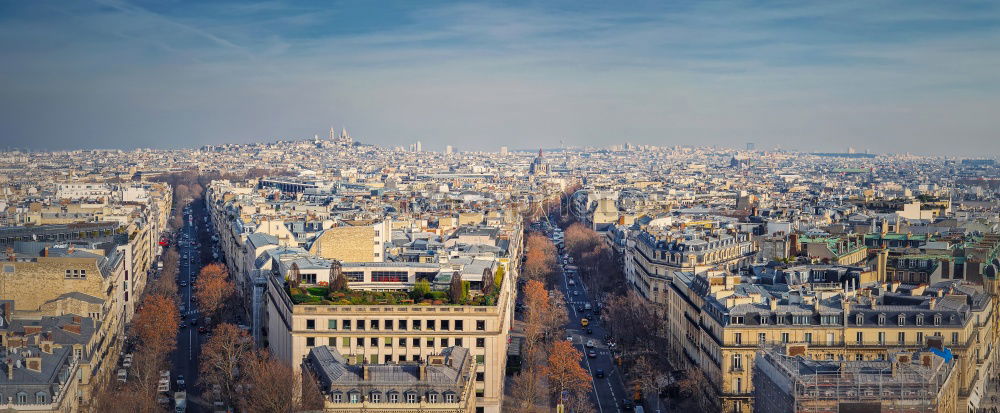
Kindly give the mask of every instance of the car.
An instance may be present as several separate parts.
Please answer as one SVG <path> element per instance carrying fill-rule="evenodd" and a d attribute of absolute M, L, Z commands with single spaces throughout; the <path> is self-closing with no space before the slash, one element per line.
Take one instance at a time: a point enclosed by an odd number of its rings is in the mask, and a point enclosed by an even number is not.
<path fill-rule="evenodd" d="M 597 355 L 596 351 L 592 350 L 589 350 L 587 354 L 589 358 L 596 358 L 597 356 Z"/>
<path fill-rule="evenodd" d="M 196 326 L 197 324 L 197 316 L 193 316 L 191 320 L 190 321 L 190 325 L 192 326 Z"/>
<path fill-rule="evenodd" d="M 593 340 L 589 340 L 585 343 L 585 347 L 588 348 L 594 348 L 595 346 L 595 344 Z"/>
<path fill-rule="evenodd" d="M 203 334 L 207 332 L 207 328 L 203 326 L 202 326 L 197 329 L 197 331 L 202 334 Z"/>
<path fill-rule="evenodd" d="M 183 375 L 177 375 L 176 382 L 177 386 L 180 388 L 184 388 L 185 384 L 185 380 Z"/>
<path fill-rule="evenodd" d="M 569 336 L 567 336 L 566 340 L 571 343 L 573 342 L 573 336 L 571 335 Z"/>
<path fill-rule="evenodd" d="M 182 321 L 181 323 L 180 321 L 179 328 L 185 328 L 187 327 L 186 323 Z"/>
<path fill-rule="evenodd" d="M 573 291 L 572 294 L 574 296 L 578 296 L 578 291 Z"/>
<path fill-rule="evenodd" d="M 185 281 L 180 281 L 180 283 L 179 283 L 181 287 L 183 287 L 187 286 L 187 282 Z"/>
<path fill-rule="evenodd" d="M 603 369 L 597 369 L 595 372 L 594 377 L 599 378 L 603 378 L 605 377 L 605 373 Z"/>

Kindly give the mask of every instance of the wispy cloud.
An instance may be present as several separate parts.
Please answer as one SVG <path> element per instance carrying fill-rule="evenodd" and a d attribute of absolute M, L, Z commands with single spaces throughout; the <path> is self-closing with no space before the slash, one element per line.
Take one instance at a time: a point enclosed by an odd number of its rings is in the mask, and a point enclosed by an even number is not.
<path fill-rule="evenodd" d="M 513 146 L 565 140 L 577 144 L 604 144 L 621 140 L 669 145 L 689 143 L 738 144 L 749 139 L 768 144 L 823 149 L 851 145 L 882 151 L 897 150 L 904 144 L 916 152 L 976 153 L 1000 151 L 992 118 L 974 116 L 997 104 L 1000 82 L 993 72 L 1000 62 L 1000 5 L 881 1 L 813 2 L 684 2 L 619 5 L 574 2 L 517 4 L 487 2 L 363 3 L 205 2 L 201 3 L 98 0 L 93 3 L 43 2 L 62 13 L 12 5 L 9 13 L 0 13 L 0 58 L 17 64 L 0 66 L 0 106 L 17 108 L 0 116 L 0 139 L 56 147 L 57 125 L 78 122 L 77 132 L 104 146 L 159 146 L 308 135 L 332 122 L 349 124 L 370 141 L 399 145 L 419 138 L 431 144 L 487 149 L 501 137 Z M 970 145 L 951 146 L 940 137 L 951 136 Z M 90 104 L 95 98 L 108 107 L 101 109 Z"/>

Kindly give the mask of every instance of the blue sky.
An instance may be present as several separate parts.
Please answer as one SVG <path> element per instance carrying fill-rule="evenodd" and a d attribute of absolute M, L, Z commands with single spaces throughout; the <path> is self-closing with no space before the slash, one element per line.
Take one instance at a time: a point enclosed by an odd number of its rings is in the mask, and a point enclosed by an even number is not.
<path fill-rule="evenodd" d="M 1000 3 L 886 1 L 788 2 L 464 2 L 410 1 L 286 2 L 90 1 L 0 1 L 0 142 L 3 146 L 36 149 L 171 147 L 305 137 L 344 126 L 364 142 L 396 146 L 422 140 L 425 148 L 441 150 L 447 144 L 470 150 L 566 145 L 606 145 L 625 141 L 661 145 L 716 145 L 774 147 L 808 150 L 863 150 L 970 156 L 1000 154 L 997 113 L 1000 101 Z"/>

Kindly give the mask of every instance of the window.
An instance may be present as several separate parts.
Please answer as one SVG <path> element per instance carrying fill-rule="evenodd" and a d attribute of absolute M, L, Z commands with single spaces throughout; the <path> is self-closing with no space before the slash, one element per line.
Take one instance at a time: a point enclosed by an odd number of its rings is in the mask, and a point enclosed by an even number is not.
<path fill-rule="evenodd" d="M 391 330 L 393 329 L 393 325 L 394 323 L 392 319 L 388 319 L 383 321 L 384 325 L 384 328 L 387 330 Z"/>
<path fill-rule="evenodd" d="M 878 321 L 878 325 L 884 325 L 886 320 L 886 315 L 884 314 L 879 314 L 877 319 Z"/>
<path fill-rule="evenodd" d="M 878 342 L 880 345 L 885 344 L 885 332 L 878 332 Z"/>
<path fill-rule="evenodd" d="M 346 271 L 342 273 L 349 282 L 364 282 L 364 273 L 361 271 Z"/>
<path fill-rule="evenodd" d="M 922 332 L 918 332 L 917 335 L 917 340 L 916 340 L 918 345 L 923 345 L 924 341 L 924 333 Z"/>
<path fill-rule="evenodd" d="M 742 324 L 744 323 L 744 319 L 743 316 L 731 316 L 730 321 L 731 324 Z"/>
<path fill-rule="evenodd" d="M 899 332 L 898 335 L 898 342 L 900 345 L 905 344 L 905 332 Z"/>
<path fill-rule="evenodd" d="M 431 392 L 427 394 L 427 398 L 428 402 L 433 403 L 437 403 L 438 401 L 438 394 L 433 392 Z"/>
<path fill-rule="evenodd" d="M 343 329 L 346 330 L 350 330 L 351 328 L 351 320 L 347 319 L 344 319 L 342 323 Z"/>
<path fill-rule="evenodd" d="M 485 373 L 483 372 L 476 372 L 476 381 L 480 381 L 479 382 L 485 381 Z"/>
<path fill-rule="evenodd" d="M 485 320 L 477 320 L 476 323 L 476 330 L 479 331 L 485 331 L 486 327 L 486 323 Z"/>
<path fill-rule="evenodd" d="M 309 330 L 315 330 L 315 324 L 316 324 L 314 319 L 307 319 L 306 322 L 306 329 Z"/>
<path fill-rule="evenodd" d="M 370 395 L 370 400 L 374 403 L 379 403 L 381 400 L 381 394 L 378 392 L 371 392 Z"/>
<path fill-rule="evenodd" d="M 417 400 L 416 395 L 415 393 L 407 393 L 406 396 L 406 402 L 409 403 L 416 403 Z"/>
<path fill-rule="evenodd" d="M 356 346 L 360 347 L 364 347 L 364 338 L 359 337 L 357 338 L 356 339 Z"/>
<path fill-rule="evenodd" d="M 349 347 L 350 345 L 350 338 L 348 337 L 343 337 L 342 340 L 342 346 L 345 347 Z"/>
<path fill-rule="evenodd" d="M 48 403 L 47 398 L 47 394 L 43 392 L 40 392 L 36 393 L 36 401 L 35 399 L 36 404 L 43 404 Z"/>
<path fill-rule="evenodd" d="M 808 344 L 812 344 L 812 333 L 808 332 L 806 333 L 804 333 L 804 341 Z"/>
<path fill-rule="evenodd" d="M 455 330 L 458 331 L 463 331 L 464 329 L 464 324 L 463 320 L 455 320 Z"/>
<path fill-rule="evenodd" d="M 436 328 L 436 324 L 435 320 L 427 320 L 426 325 L 427 330 L 435 330 Z"/>
<path fill-rule="evenodd" d="M 365 324 L 364 320 L 358 319 L 359 320 L 355 320 L 355 326 L 357 330 L 365 330 Z"/>
<path fill-rule="evenodd" d="M 430 348 L 434 347 L 434 342 L 435 342 L 433 338 L 430 338 L 426 339 L 426 347 Z"/>
<path fill-rule="evenodd" d="M 863 354 L 859 354 L 861 353 L 855 355 L 856 362 L 857 361 L 863 361 L 864 359 Z"/>
<path fill-rule="evenodd" d="M 415 347 L 420 347 L 420 339 L 418 338 L 413 338 L 412 341 L 412 346 Z"/>
<path fill-rule="evenodd" d="M 405 362 L 406 360 L 406 356 L 404 355 L 398 355 L 398 361 L 401 362 Z"/>
<path fill-rule="evenodd" d="M 406 330 L 407 328 L 407 320 L 399 320 L 399 321 L 398 325 L 400 330 Z"/>
<path fill-rule="evenodd" d="M 407 339 L 405 338 L 400 338 L 398 342 L 398 346 L 403 348 L 407 347 Z"/>
<path fill-rule="evenodd" d="M 742 344 L 742 333 L 734 333 L 734 340 L 735 344 L 739 345 Z"/>
<path fill-rule="evenodd" d="M 733 354 L 731 360 L 731 367 L 733 371 L 739 371 L 743 370 L 742 359 L 742 355 L 740 354 Z"/>
<path fill-rule="evenodd" d="M 485 347 L 485 338 L 476 338 L 476 347 L 481 348 Z"/>
<path fill-rule="evenodd" d="M 474 358 L 476 359 L 476 363 L 481 365 L 484 364 L 485 360 L 485 356 L 483 355 L 478 355 Z"/>
<path fill-rule="evenodd" d="M 390 355 L 384 355 L 384 364 L 390 364 L 392 361 L 392 356 Z"/>
<path fill-rule="evenodd" d="M 383 338 L 384 347 L 391 347 L 392 345 L 392 337 L 387 337 Z"/>
<path fill-rule="evenodd" d="M 789 333 L 781 333 L 781 342 L 784 343 L 788 343 L 789 341 Z"/>
<path fill-rule="evenodd" d="M 378 330 L 379 328 L 379 320 L 370 320 L 370 329 L 374 330 Z"/>
<path fill-rule="evenodd" d="M 441 320 L 441 330 L 450 330 L 450 320 Z"/>
<path fill-rule="evenodd" d="M 922 326 L 923 324 L 924 319 L 924 315 L 922 314 L 918 314 L 916 317 L 916 325 L 918 326 Z"/>
<path fill-rule="evenodd" d="M 306 345 L 307 347 L 311 347 L 315 346 L 315 338 L 313 337 L 307 337 L 306 340 Z"/>
<path fill-rule="evenodd" d="M 334 337 L 329 337 L 328 339 L 328 343 L 327 345 L 331 347 L 335 347 L 336 345 L 336 338 Z"/>
<path fill-rule="evenodd" d="M 349 393 L 349 403 L 356 404 L 356 403 L 360 403 L 360 394 L 358 393 Z"/>
<path fill-rule="evenodd" d="M 767 343 L 766 334 L 767 333 L 758 333 L 758 344 L 763 344 Z"/>
<path fill-rule="evenodd" d="M 389 403 L 398 403 L 399 400 L 398 393 L 388 393 L 388 397 Z"/>
<path fill-rule="evenodd" d="M 905 315 L 901 314 L 897 317 L 897 323 L 900 327 L 901 326 L 905 325 L 905 321 L 906 319 Z"/>
<path fill-rule="evenodd" d="M 860 332 L 860 331 L 856 333 L 856 342 L 860 344 L 861 343 L 863 343 L 863 332 Z"/>
<path fill-rule="evenodd" d="M 334 403 L 342 403 L 343 401 L 343 394 L 338 392 L 337 393 L 333 393 L 332 398 Z"/>
<path fill-rule="evenodd" d="M 336 330 L 337 328 L 337 320 L 335 319 L 332 319 L 328 320 L 328 329 L 332 330 Z"/>
<path fill-rule="evenodd" d="M 413 320 L 412 324 L 413 328 L 413 330 L 421 330 L 421 320 Z"/>
<path fill-rule="evenodd" d="M 935 314 L 934 317 L 934 325 L 937 326 L 941 324 L 942 317 L 941 314 Z"/>
<path fill-rule="evenodd" d="M 448 347 L 449 345 L 449 339 L 447 338 L 442 338 L 441 341 L 441 347 Z"/>
<path fill-rule="evenodd" d="M 463 346 L 463 339 L 461 338 L 456 338 L 455 341 L 455 346 Z"/>
<path fill-rule="evenodd" d="M 370 338 L 370 345 L 373 347 L 377 347 L 378 345 L 378 339 L 377 337 L 374 337 Z"/>
<path fill-rule="evenodd" d="M 857 314 L 855 317 L 856 326 L 857 325 L 863 325 L 863 323 L 864 319 L 862 314 Z"/>
<path fill-rule="evenodd" d="M 455 401 L 455 394 L 451 393 L 448 393 L 444 395 L 445 397 L 445 402 L 448 403 L 454 403 Z"/>
<path fill-rule="evenodd" d="M 951 336 L 952 338 L 952 343 L 954 344 L 958 344 L 959 342 L 959 333 L 957 332 L 952 332 Z"/>
<path fill-rule="evenodd" d="M 734 379 L 734 384 L 735 392 L 738 393 L 742 393 L 742 378 L 738 377 Z"/>
<path fill-rule="evenodd" d="M 413 361 L 419 362 L 420 360 L 420 355 L 413 355 L 412 358 Z"/>
<path fill-rule="evenodd" d="M 371 282 L 381 282 L 404 283 L 408 281 L 408 275 L 407 271 L 372 271 L 371 276 Z"/>

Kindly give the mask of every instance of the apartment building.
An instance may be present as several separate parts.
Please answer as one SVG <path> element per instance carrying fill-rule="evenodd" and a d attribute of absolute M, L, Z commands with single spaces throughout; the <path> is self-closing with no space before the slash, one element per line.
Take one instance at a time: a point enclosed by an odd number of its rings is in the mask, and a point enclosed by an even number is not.
<path fill-rule="evenodd" d="M 386 413 L 472 413 L 476 411 L 476 399 L 474 388 L 476 366 L 469 350 L 463 347 L 455 346 L 442 349 L 438 354 L 430 355 L 424 361 L 395 363 L 369 363 L 365 360 L 360 362 L 340 354 L 336 347 L 318 346 L 310 349 L 305 366 L 313 372 L 324 395 L 324 411 L 328 413 L 375 411 Z"/>
<path fill-rule="evenodd" d="M 759 350 L 753 366 L 753 377 L 755 392 L 754 410 L 759 412 L 780 413 L 819 412 L 902 412 L 957 413 L 966 411 L 957 406 L 958 387 L 953 358 L 938 342 L 935 346 L 915 352 L 898 352 L 883 360 L 847 361 L 814 360 L 803 356 L 808 346 L 803 343 Z"/>
<path fill-rule="evenodd" d="M 635 290 L 652 302 L 658 304 L 666 304 L 672 272 L 701 272 L 709 270 L 732 270 L 750 264 L 757 252 L 757 246 L 749 234 L 741 232 L 690 230 L 686 232 L 648 229 L 635 233 L 634 243 L 628 243 L 628 255 L 632 260 L 632 265 L 626 265 L 627 277 L 633 280 Z"/>
<path fill-rule="evenodd" d="M 764 345 L 798 343 L 808 344 L 803 356 L 814 360 L 856 361 L 885 360 L 897 350 L 915 351 L 923 348 L 929 338 L 937 337 L 956 355 L 955 376 L 959 406 L 976 407 L 986 379 L 994 367 L 996 338 L 993 298 L 979 285 L 955 281 L 928 285 L 883 284 L 873 283 L 854 289 L 851 281 L 807 283 L 795 285 L 742 283 L 740 277 L 732 275 L 698 276 L 688 273 L 674 273 L 670 299 L 671 354 L 678 365 L 701 368 L 719 396 L 721 410 L 729 412 L 750 412 L 754 403 L 751 368 L 757 350 Z"/>

